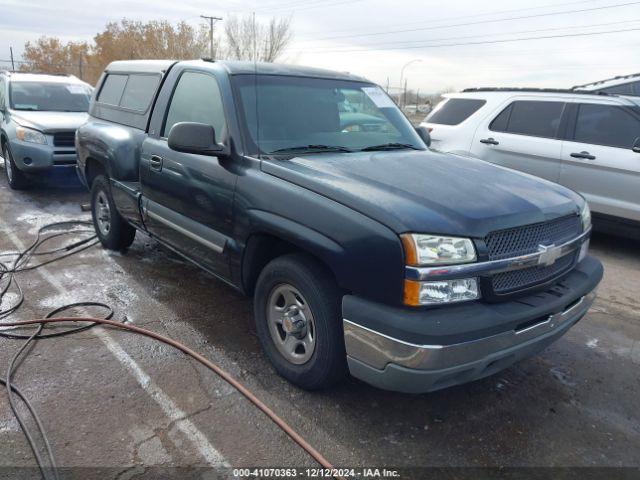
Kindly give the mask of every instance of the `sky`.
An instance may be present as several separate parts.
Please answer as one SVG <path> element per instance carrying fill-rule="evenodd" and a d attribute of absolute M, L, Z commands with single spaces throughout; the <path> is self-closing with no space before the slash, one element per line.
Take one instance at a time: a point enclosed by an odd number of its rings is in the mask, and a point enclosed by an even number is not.
<path fill-rule="evenodd" d="M 272 17 L 292 17 L 294 40 L 280 60 L 288 62 L 354 73 L 397 90 L 406 81 L 409 89 L 430 93 L 483 86 L 567 87 L 613 76 L 640 72 L 640 1 L 624 0 L 497 0 L 491 1 L 453 0 L 435 2 L 426 0 L 219 0 L 215 2 L 200 0 L 146 0 L 138 1 L 108 0 L 0 0 L 0 59 L 7 60 L 12 45 L 16 59 L 21 58 L 25 42 L 37 40 L 41 36 L 54 36 L 64 40 L 89 40 L 109 22 L 122 19 L 184 21 L 196 26 L 203 22 L 198 15 L 229 16 L 255 13 L 257 20 L 266 20 Z"/>

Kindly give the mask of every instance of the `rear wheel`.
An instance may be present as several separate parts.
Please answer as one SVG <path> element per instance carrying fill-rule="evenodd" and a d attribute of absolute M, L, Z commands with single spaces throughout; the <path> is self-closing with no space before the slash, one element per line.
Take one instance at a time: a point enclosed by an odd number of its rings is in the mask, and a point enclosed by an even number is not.
<path fill-rule="evenodd" d="M 332 276 L 324 266 L 311 257 L 303 254 L 290 254 L 273 260 L 263 269 L 257 282 L 254 303 L 256 326 L 258 335 L 265 352 L 279 374 L 291 382 L 305 389 L 317 389 L 326 387 L 344 378 L 346 371 L 346 358 L 340 312 L 340 292 Z"/>
<path fill-rule="evenodd" d="M 14 161 L 8 145 L 6 143 L 2 149 L 2 153 L 4 160 L 5 175 L 7 180 L 7 182 L 11 189 L 20 190 L 27 188 L 29 185 L 28 179 L 25 173 L 18 169 Z"/>
<path fill-rule="evenodd" d="M 135 228 L 128 224 L 120 215 L 114 205 L 108 180 L 104 175 L 99 175 L 93 180 L 91 191 L 91 207 L 93 223 L 97 236 L 104 247 L 111 250 L 121 251 L 125 250 L 133 243 L 136 233 Z"/>

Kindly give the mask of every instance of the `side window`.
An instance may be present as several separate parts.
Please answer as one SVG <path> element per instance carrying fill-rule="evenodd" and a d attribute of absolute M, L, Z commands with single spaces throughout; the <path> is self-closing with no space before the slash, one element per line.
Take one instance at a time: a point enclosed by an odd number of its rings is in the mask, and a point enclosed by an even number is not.
<path fill-rule="evenodd" d="M 221 93 L 216 79 L 212 76 L 207 74 L 187 71 L 181 75 L 177 85 L 173 93 L 162 133 L 162 137 L 167 137 L 172 126 L 179 122 L 198 122 L 214 126 L 217 141 L 219 142 L 225 126 L 225 121 Z"/>
<path fill-rule="evenodd" d="M 580 104 L 578 112 L 574 137 L 574 141 L 585 143 L 631 149 L 636 138 L 640 137 L 640 115 L 631 113 L 623 107 L 607 105 L 589 104 Z"/>
<path fill-rule="evenodd" d="M 131 74 L 126 82 L 122 96 L 119 103 L 121 107 L 141 112 L 145 112 L 150 104 L 159 82 L 160 78 L 158 75 L 142 75 Z"/>
<path fill-rule="evenodd" d="M 105 104 L 118 106 L 126 84 L 128 75 L 113 74 L 109 74 L 105 80 L 98 96 L 97 101 Z"/>
<path fill-rule="evenodd" d="M 4 79 L 0 78 L 0 108 L 5 108 L 5 83 Z"/>
<path fill-rule="evenodd" d="M 507 130 L 508 123 L 512 108 L 512 104 L 510 104 L 496 117 L 494 119 L 490 124 L 489 129 L 492 131 L 502 132 L 506 132 Z"/>
<path fill-rule="evenodd" d="M 490 126 L 490 130 L 546 138 L 556 138 L 564 106 L 564 102 L 544 101 L 515 101 L 499 114 L 493 121 Z"/>
<path fill-rule="evenodd" d="M 482 107 L 487 102 L 481 99 L 451 98 L 441 103 L 425 120 L 430 123 L 448 125 L 458 125 L 468 118 Z"/>

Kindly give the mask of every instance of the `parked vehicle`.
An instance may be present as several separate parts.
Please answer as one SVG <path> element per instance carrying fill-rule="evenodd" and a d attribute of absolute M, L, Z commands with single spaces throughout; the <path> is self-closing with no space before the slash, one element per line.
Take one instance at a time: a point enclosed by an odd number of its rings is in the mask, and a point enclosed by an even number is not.
<path fill-rule="evenodd" d="M 445 95 L 445 99 L 421 125 L 430 128 L 434 149 L 468 155 L 534 175 L 560 184 L 579 192 L 588 200 L 598 228 L 629 236 L 640 237 L 640 196 L 638 190 L 640 183 L 640 97 L 632 97 L 561 90 L 521 89 L 469 89 L 459 93 Z"/>
<path fill-rule="evenodd" d="M 540 350 L 561 336 L 588 311 L 603 273 L 600 262 L 587 254 L 591 228 L 589 210 L 581 196 L 563 187 L 478 160 L 428 151 L 428 133 L 413 127 L 381 88 L 358 76 L 296 66 L 210 61 L 128 61 L 109 64 L 92 99 L 89 121 L 77 131 L 80 175 L 91 189 L 93 219 L 97 235 L 105 248 L 121 250 L 131 246 L 137 229 L 148 234 L 238 290 L 253 296 L 257 333 L 266 354 L 280 375 L 306 389 L 322 388 L 340 379 L 346 372 L 382 388 L 411 392 L 435 390 L 490 375 Z M 343 128 L 340 108 L 345 96 L 367 116 L 376 116 L 383 126 L 374 130 Z"/>
<path fill-rule="evenodd" d="M 579 91 L 600 92 L 612 94 L 627 95 L 640 96 L 640 73 L 639 73 L 622 76 L 619 76 L 582 85 L 574 86 L 573 90 Z"/>
<path fill-rule="evenodd" d="M 12 189 L 21 189 L 30 185 L 30 175 L 44 173 L 54 168 L 75 167 L 77 160 L 74 142 L 75 130 L 86 121 L 92 89 L 88 84 L 70 75 L 60 75 L 7 72 L 3 70 L 0 74 L 0 143 L 7 182 Z"/>

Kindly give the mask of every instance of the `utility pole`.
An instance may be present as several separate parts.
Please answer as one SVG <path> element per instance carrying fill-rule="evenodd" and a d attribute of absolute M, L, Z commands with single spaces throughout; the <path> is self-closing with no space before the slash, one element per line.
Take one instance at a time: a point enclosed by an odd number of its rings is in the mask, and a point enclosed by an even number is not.
<path fill-rule="evenodd" d="M 402 88 L 404 82 L 405 88 L 404 102 L 406 105 L 406 81 L 403 82 L 404 78 L 404 72 L 407 67 L 412 64 L 417 62 L 421 62 L 423 60 L 419 59 L 413 59 L 403 65 L 400 72 L 400 87 Z"/>
<path fill-rule="evenodd" d="M 83 60 L 81 55 L 79 58 L 78 68 L 79 70 L 79 77 L 82 81 L 83 77 Z"/>
<path fill-rule="evenodd" d="M 214 59 L 213 33 L 215 22 L 223 20 L 221 17 L 218 17 L 201 15 L 199 16 L 204 19 L 209 21 L 210 25 L 210 30 L 209 34 L 210 40 L 210 59 Z"/>
<path fill-rule="evenodd" d="M 405 107 L 406 107 L 407 95 L 407 81 L 405 78 L 404 85 L 403 99 L 402 106 Z"/>
<path fill-rule="evenodd" d="M 12 69 L 12 71 L 15 71 L 15 66 L 14 61 L 13 50 L 11 46 L 10 47 L 10 54 Z"/>

